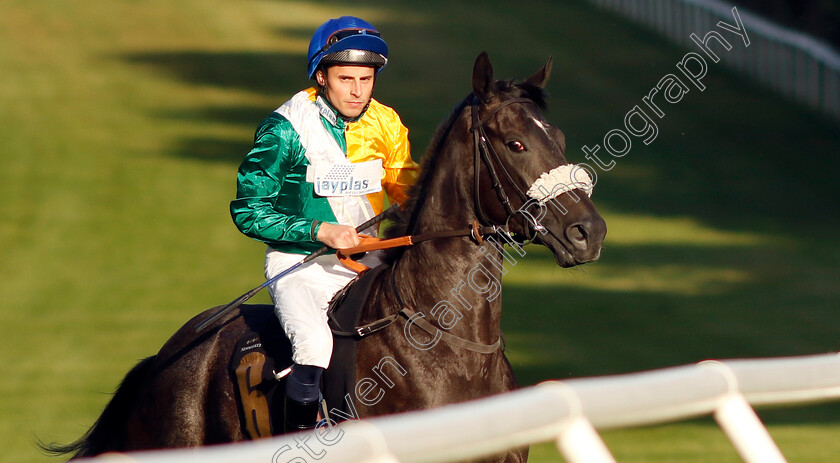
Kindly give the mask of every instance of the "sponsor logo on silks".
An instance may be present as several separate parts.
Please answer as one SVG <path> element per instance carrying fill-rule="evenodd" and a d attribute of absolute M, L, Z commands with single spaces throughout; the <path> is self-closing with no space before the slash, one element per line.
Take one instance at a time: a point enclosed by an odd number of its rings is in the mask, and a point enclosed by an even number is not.
<path fill-rule="evenodd" d="M 313 183 L 315 192 L 318 196 L 351 196 L 364 195 L 381 191 L 382 167 L 382 161 L 379 159 L 370 161 L 348 164 L 321 164 L 307 167 L 307 181 Z"/>

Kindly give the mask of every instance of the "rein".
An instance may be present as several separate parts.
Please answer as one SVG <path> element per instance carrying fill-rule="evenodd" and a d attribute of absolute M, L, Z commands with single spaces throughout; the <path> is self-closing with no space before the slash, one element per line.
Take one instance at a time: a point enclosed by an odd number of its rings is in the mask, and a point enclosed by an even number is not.
<path fill-rule="evenodd" d="M 528 195 L 520 189 L 494 149 L 483 126 L 502 109 L 509 105 L 517 103 L 535 103 L 529 98 L 513 98 L 502 102 L 480 119 L 478 112 L 479 100 L 474 97 L 471 107 L 472 123 L 471 131 L 474 138 L 474 198 L 477 220 L 466 230 L 449 230 L 383 240 L 372 237 L 363 237 L 362 243 L 356 247 L 338 250 L 339 260 L 350 269 L 360 273 L 369 268 L 351 259 L 352 255 L 369 251 L 413 245 L 425 241 L 444 238 L 469 236 L 477 243 L 483 242 L 483 235 L 495 234 L 507 226 L 491 225 L 479 226 L 479 223 L 486 224 L 491 223 L 484 212 L 479 195 L 480 187 L 480 170 L 482 161 L 490 176 L 492 186 L 505 210 L 509 220 L 517 214 L 496 170 L 496 165 L 524 204 L 529 199 Z M 394 270 L 390 276 L 391 289 L 401 308 L 399 312 L 356 328 L 352 331 L 332 330 L 334 334 L 341 336 L 350 336 L 362 338 L 388 327 L 402 317 L 435 338 L 469 351 L 485 354 L 494 353 L 502 345 L 502 335 L 494 344 L 483 344 L 461 338 L 438 328 L 408 306 L 403 299 L 396 284 Z M 535 233 L 545 228 L 532 218 L 529 223 Z M 529 215 L 523 214 L 527 222 Z"/>
<path fill-rule="evenodd" d="M 403 299 L 396 284 L 395 272 L 391 271 L 390 284 L 401 310 L 394 314 L 355 328 L 351 331 L 331 329 L 334 334 L 339 336 L 363 338 L 381 330 L 395 323 L 399 317 L 403 317 L 410 323 L 414 324 L 430 335 L 454 346 L 478 353 L 487 354 L 497 351 L 501 344 L 502 336 L 493 344 L 483 344 L 461 338 L 436 327 L 408 306 Z M 338 257 L 342 264 L 359 273 L 363 272 L 369 268 L 353 260 L 350 256 L 364 252 L 414 245 L 421 242 L 444 238 L 469 236 L 477 243 L 483 243 L 483 236 L 498 233 L 503 228 L 495 225 L 480 227 L 475 220 L 470 228 L 458 230 L 447 230 L 407 236 L 384 240 L 373 237 L 363 237 L 363 242 L 359 246 L 338 250 Z"/>
<path fill-rule="evenodd" d="M 493 225 L 480 227 L 475 220 L 470 227 L 465 229 L 446 230 L 415 235 L 410 235 L 389 239 L 381 239 L 361 234 L 361 243 L 354 247 L 336 250 L 341 263 L 350 269 L 359 273 L 366 271 L 368 267 L 353 260 L 351 256 L 366 252 L 414 245 L 426 241 L 445 238 L 470 236 L 479 245 L 483 240 L 483 236 L 495 234 L 503 228 Z"/>
<path fill-rule="evenodd" d="M 336 335 L 341 336 L 362 338 L 386 328 L 396 322 L 400 317 L 404 317 L 410 324 L 414 324 L 433 337 L 452 345 L 467 350 L 483 354 L 489 354 L 495 352 L 502 344 L 502 335 L 494 344 L 484 344 L 468 340 L 454 335 L 433 325 L 420 314 L 412 310 L 404 301 L 396 284 L 395 273 L 392 271 L 389 279 L 393 293 L 402 309 L 397 313 L 358 327 L 351 331 L 344 331 L 335 329 L 331 331 Z"/>

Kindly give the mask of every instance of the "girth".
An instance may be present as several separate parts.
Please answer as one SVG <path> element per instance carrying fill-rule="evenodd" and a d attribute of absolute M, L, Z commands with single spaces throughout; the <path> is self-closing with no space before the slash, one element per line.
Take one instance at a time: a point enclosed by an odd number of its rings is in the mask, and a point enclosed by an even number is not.
<path fill-rule="evenodd" d="M 339 258 L 346 266 L 359 272 L 368 269 L 348 257 L 354 254 L 374 250 L 413 245 L 423 241 L 442 238 L 462 236 L 471 236 L 478 244 L 483 241 L 483 235 L 496 233 L 504 228 L 496 225 L 478 226 L 490 223 L 481 206 L 480 192 L 480 169 L 482 161 L 487 170 L 492 182 L 492 186 L 504 208 L 509 220 L 516 214 L 497 172 L 496 165 L 524 204 L 529 198 L 517 185 L 488 140 L 484 125 L 503 108 L 514 103 L 535 103 L 529 98 L 514 98 L 502 102 L 481 118 L 478 113 L 479 102 L 476 98 L 471 106 L 472 122 L 471 130 L 474 136 L 474 191 L 475 211 L 477 219 L 469 230 L 449 230 L 385 240 L 375 238 L 365 241 L 357 247 L 337 251 Z M 470 351 L 487 354 L 494 352 L 502 345 L 503 335 L 494 344 L 483 344 L 458 337 L 433 325 L 420 314 L 409 308 L 401 296 L 392 270 L 390 278 L 393 292 L 401 308 L 399 312 L 358 327 L 351 331 L 332 329 L 335 335 L 361 338 L 379 331 L 393 324 L 401 317 L 414 324 L 430 335 L 450 344 Z M 543 228 L 537 223 L 529 223 L 535 231 Z"/>
<path fill-rule="evenodd" d="M 395 280 L 395 272 L 392 271 L 389 280 L 395 296 L 401 308 L 397 313 L 358 327 L 351 331 L 332 329 L 333 334 L 340 336 L 362 338 L 379 331 L 393 324 L 401 317 L 405 318 L 408 322 L 417 326 L 430 335 L 454 346 L 477 353 L 487 354 L 495 352 L 502 344 L 502 334 L 494 344 L 485 344 L 463 339 L 435 326 L 425 319 L 422 314 L 416 312 L 407 306 L 401 296 Z"/>

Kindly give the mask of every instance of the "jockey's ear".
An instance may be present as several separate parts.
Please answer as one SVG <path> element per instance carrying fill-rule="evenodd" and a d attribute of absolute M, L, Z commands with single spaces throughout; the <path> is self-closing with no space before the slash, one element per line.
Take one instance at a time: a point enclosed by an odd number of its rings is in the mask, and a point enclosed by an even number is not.
<path fill-rule="evenodd" d="M 494 92 L 493 69 L 487 54 L 484 50 L 478 56 L 475 63 L 472 81 L 474 94 L 479 100 L 485 103 L 489 101 L 493 96 Z"/>
<path fill-rule="evenodd" d="M 553 58 L 550 56 L 545 66 L 538 71 L 526 80 L 526 82 L 533 85 L 544 89 L 550 75 L 552 66 Z"/>
<path fill-rule="evenodd" d="M 315 74 L 315 78 L 317 83 L 319 87 L 324 87 L 326 84 L 326 71 L 323 67 L 316 70 Z"/>

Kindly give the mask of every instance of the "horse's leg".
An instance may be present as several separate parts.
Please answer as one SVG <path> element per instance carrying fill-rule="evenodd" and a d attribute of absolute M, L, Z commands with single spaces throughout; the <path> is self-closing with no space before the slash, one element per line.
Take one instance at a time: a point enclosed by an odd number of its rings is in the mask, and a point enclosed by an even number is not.
<path fill-rule="evenodd" d="M 371 398 L 381 393 L 381 398 L 374 404 L 367 405 L 357 398 L 356 406 L 360 416 L 365 417 L 414 410 L 431 408 L 511 391 L 518 388 L 512 368 L 501 350 L 491 354 L 479 354 L 452 348 L 444 343 L 427 351 L 419 350 L 406 341 L 403 331 L 391 328 L 382 332 L 376 337 L 359 343 L 356 374 L 358 382 L 364 377 L 368 384 L 376 383 L 376 387 L 369 388 Z M 528 455 L 528 447 L 515 449 L 479 461 L 485 462 L 526 462 Z"/>

